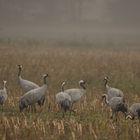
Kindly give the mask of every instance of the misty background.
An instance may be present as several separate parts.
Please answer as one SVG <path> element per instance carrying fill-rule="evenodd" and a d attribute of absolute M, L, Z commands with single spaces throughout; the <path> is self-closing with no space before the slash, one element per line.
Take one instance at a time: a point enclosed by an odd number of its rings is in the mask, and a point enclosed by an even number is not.
<path fill-rule="evenodd" d="M 26 38 L 58 40 L 72 40 L 77 41 L 75 40 L 91 42 L 95 40 L 116 40 L 123 41 L 121 40 L 130 41 L 139 41 L 140 35 L 140 0 L 0 0 L 0 38 L 16 38 L 14 39 L 22 38 Z"/>

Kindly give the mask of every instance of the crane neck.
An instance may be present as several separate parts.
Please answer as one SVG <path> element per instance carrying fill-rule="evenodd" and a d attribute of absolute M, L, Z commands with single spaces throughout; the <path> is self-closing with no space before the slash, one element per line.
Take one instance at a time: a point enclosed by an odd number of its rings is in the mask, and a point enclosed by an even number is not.
<path fill-rule="evenodd" d="M 18 75 L 19 78 L 21 75 L 21 70 L 22 72 L 21 68 L 19 68 Z"/>
<path fill-rule="evenodd" d="M 3 90 L 6 91 L 6 83 L 4 83 Z"/>
<path fill-rule="evenodd" d="M 61 86 L 61 91 L 64 92 L 64 85 Z"/>
<path fill-rule="evenodd" d="M 44 83 L 44 85 L 47 85 L 47 79 L 46 81 L 47 77 L 46 75 L 43 79 Z"/>
<path fill-rule="evenodd" d="M 101 98 L 105 99 L 105 103 L 108 104 L 109 104 L 108 98 L 107 94 L 105 94 L 101 96 L 103 97 Z"/>
<path fill-rule="evenodd" d="M 107 90 L 109 89 L 108 81 L 109 80 L 105 79 L 105 84 L 104 84 Z"/>
<path fill-rule="evenodd" d="M 104 85 L 106 86 L 108 82 L 108 80 L 106 78 L 105 81 Z"/>
<path fill-rule="evenodd" d="M 3 89 L 4 93 L 5 92 L 7 91 L 5 86 Z"/>
<path fill-rule="evenodd" d="M 82 83 L 80 83 L 80 87 L 85 90 L 86 90 L 86 88 L 84 84 Z"/>

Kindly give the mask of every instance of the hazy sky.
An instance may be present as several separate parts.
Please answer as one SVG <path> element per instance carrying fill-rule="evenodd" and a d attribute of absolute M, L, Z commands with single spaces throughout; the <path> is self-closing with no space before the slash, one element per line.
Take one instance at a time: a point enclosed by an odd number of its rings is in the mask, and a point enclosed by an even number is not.
<path fill-rule="evenodd" d="M 124 32 L 128 31 L 131 33 L 139 32 L 140 22 L 140 0 L 0 0 L 0 36 L 4 36 L 8 35 L 11 36 L 16 35 L 31 36 L 35 34 L 39 34 L 43 36 L 45 35 L 47 36 L 52 35 L 56 33 L 56 37 L 58 32 L 62 32 L 67 34 L 71 32 L 84 32 L 88 33 L 97 32 L 101 33 L 102 32 L 116 32 L 120 31 Z"/>

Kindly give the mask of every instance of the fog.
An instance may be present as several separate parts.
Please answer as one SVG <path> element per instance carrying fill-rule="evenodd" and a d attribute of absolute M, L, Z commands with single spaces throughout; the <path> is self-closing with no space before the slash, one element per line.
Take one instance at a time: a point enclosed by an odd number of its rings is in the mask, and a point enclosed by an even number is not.
<path fill-rule="evenodd" d="M 140 35 L 140 1 L 138 0 L 0 0 L 0 38 L 31 38 L 67 40 L 74 40 L 83 39 L 87 40 L 98 39 L 102 38 L 103 39 L 108 39 L 112 38 L 119 39 L 123 38 L 124 39 L 128 38 L 139 39 Z"/>

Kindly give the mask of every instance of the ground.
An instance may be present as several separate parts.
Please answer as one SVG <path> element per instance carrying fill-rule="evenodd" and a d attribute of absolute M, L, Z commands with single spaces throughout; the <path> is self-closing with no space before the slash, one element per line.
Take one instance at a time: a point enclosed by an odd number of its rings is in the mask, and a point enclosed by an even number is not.
<path fill-rule="evenodd" d="M 74 47 L 73 46 L 63 47 L 55 45 L 50 47 L 49 45 L 29 43 L 22 44 L 21 46 L 14 43 L 0 43 L 0 75 L 1 87 L 2 85 L 2 80 L 7 80 L 8 99 L 5 103 L 3 107 L 0 108 L 0 139 L 21 140 L 33 139 L 46 140 L 75 140 L 79 139 L 96 140 L 106 140 L 140 139 L 140 128 L 138 120 L 131 121 L 124 118 L 123 114 L 119 113 L 117 121 L 110 119 L 110 109 L 101 102 L 101 95 L 106 92 L 105 89 L 103 80 L 105 76 L 109 76 L 109 85 L 112 87 L 117 87 L 123 91 L 129 106 L 133 103 L 140 101 L 139 95 L 140 87 L 139 85 L 140 81 L 140 48 L 136 47 L 118 47 L 112 47 L 104 46 L 106 47 L 91 46 L 86 47 L 82 46 Z M 18 102 L 19 97 L 23 94 L 18 84 L 17 80 L 18 64 L 22 64 L 23 68 L 22 77 L 41 85 L 43 84 L 42 76 L 44 73 L 48 73 L 49 77 L 47 82 L 48 84 L 47 100 L 42 108 L 37 107 L 37 112 L 29 112 L 25 110 L 23 113 L 19 113 Z M 78 81 L 82 79 L 86 81 L 87 93 L 81 100 L 74 105 L 75 113 L 76 114 L 67 112 L 63 119 L 62 114 L 58 109 L 55 100 L 55 94 L 60 91 L 62 82 L 66 81 L 65 89 L 75 87 L 79 87 Z"/>

